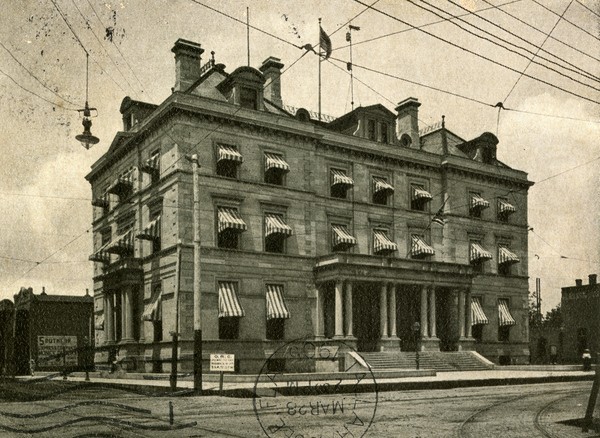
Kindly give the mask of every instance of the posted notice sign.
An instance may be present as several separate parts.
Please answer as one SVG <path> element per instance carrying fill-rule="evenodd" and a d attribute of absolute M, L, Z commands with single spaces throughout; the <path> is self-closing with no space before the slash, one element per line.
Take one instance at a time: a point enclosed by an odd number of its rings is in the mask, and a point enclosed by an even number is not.
<path fill-rule="evenodd" d="M 75 349 L 77 346 L 77 336 L 38 336 L 38 350 L 37 367 L 60 366 L 64 365 L 62 356 L 63 348 L 67 351 L 65 362 L 67 366 L 76 366 L 78 362 L 78 358 L 77 351 L 69 351 Z"/>
<path fill-rule="evenodd" d="M 210 371 L 223 372 L 235 372 L 235 354 L 210 354 Z"/>

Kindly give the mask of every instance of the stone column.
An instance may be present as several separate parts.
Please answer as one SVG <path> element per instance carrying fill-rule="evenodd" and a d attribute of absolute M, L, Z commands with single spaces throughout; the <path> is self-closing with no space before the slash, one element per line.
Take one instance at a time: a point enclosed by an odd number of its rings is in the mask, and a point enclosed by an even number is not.
<path fill-rule="evenodd" d="M 323 284 L 316 286 L 316 338 L 324 338 L 324 329 L 325 325 L 324 318 L 324 306 L 325 286 Z"/>
<path fill-rule="evenodd" d="M 342 294 L 343 282 L 340 280 L 335 281 L 335 338 L 343 338 L 343 298 Z"/>
<path fill-rule="evenodd" d="M 128 340 L 133 340 L 134 333 L 134 329 L 133 324 L 134 326 L 133 309 L 133 291 L 131 286 L 127 286 L 124 292 L 125 294 L 125 301 L 126 305 L 125 316 L 126 326 L 124 339 Z"/>
<path fill-rule="evenodd" d="M 461 339 L 465 337 L 465 294 L 462 289 L 458 291 L 458 319 L 459 331 L 459 335 Z"/>
<path fill-rule="evenodd" d="M 396 301 L 397 285 L 393 283 L 390 288 L 389 305 L 389 322 L 390 336 L 393 338 L 397 338 L 397 316 Z"/>
<path fill-rule="evenodd" d="M 104 314 L 105 322 L 104 320 L 105 328 L 105 343 L 114 343 L 115 341 L 114 313 L 113 296 L 110 292 L 106 291 L 104 293 Z"/>
<path fill-rule="evenodd" d="M 121 341 L 128 339 L 126 325 L 127 323 L 126 318 L 127 310 L 126 297 L 125 290 L 121 289 L 119 293 L 120 295 L 121 306 L 120 307 L 121 332 Z"/>
<path fill-rule="evenodd" d="M 428 295 L 428 289 L 426 285 L 421 286 L 421 306 L 420 313 L 421 335 L 422 338 L 427 338 L 429 330 L 428 329 L 427 301 Z"/>
<path fill-rule="evenodd" d="M 431 286 L 429 290 L 429 308 L 430 330 L 430 335 L 433 339 L 437 337 L 436 330 L 436 294 L 435 287 Z"/>
<path fill-rule="evenodd" d="M 345 300 L 346 322 L 346 337 L 353 337 L 353 288 L 352 290 L 353 285 L 352 281 L 347 281 L 346 284 Z"/>
<path fill-rule="evenodd" d="M 472 338 L 472 303 L 471 290 L 470 288 L 466 290 L 466 337 L 468 338 Z"/>
<path fill-rule="evenodd" d="M 388 316 L 387 293 L 387 284 L 383 283 L 381 288 L 380 297 L 380 335 L 381 339 L 388 339 Z"/>

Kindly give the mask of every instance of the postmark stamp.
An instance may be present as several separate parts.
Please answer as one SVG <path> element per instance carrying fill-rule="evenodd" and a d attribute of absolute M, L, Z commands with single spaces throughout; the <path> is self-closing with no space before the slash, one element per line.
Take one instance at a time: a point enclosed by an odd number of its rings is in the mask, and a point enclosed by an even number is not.
<path fill-rule="evenodd" d="M 328 340 L 324 342 L 317 342 L 307 339 L 298 339 L 282 345 L 271 354 L 263 366 L 255 382 L 253 393 L 253 406 L 256 417 L 265 435 L 270 438 L 315 438 L 336 437 L 357 438 L 366 436 L 373 423 L 377 409 L 378 397 L 377 384 L 374 375 L 356 351 L 351 346 L 340 340 Z"/>

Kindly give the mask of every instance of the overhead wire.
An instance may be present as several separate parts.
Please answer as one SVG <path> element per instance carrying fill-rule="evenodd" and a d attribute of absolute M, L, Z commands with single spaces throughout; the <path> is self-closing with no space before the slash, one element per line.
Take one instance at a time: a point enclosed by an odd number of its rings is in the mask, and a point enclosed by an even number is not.
<path fill-rule="evenodd" d="M 600 88 L 595 87 L 579 80 L 554 68 L 539 62 L 535 60 L 535 53 L 528 49 L 517 45 L 490 33 L 479 27 L 462 19 L 457 19 L 503 42 L 511 45 L 533 55 L 531 58 L 515 50 L 505 46 L 491 39 L 471 31 L 454 21 L 449 21 L 449 23 L 457 27 L 467 33 L 481 39 L 489 42 L 512 53 L 529 60 L 529 63 L 534 63 L 561 76 L 579 84 L 600 92 Z M 538 55 L 539 58 L 556 65 L 564 69 L 569 70 L 593 80 L 598 81 L 595 77 L 584 74 L 544 57 Z M 421 9 L 429 12 L 439 17 L 442 17 L 438 13 L 421 5 L 412 0 L 407 0 L 408 2 Z M 421 2 L 446 14 L 453 16 L 451 13 L 430 3 L 425 0 L 421 0 Z M 521 76 L 525 73 L 520 71 Z"/>
<path fill-rule="evenodd" d="M 585 29 L 574 23 L 566 18 L 562 18 L 562 20 L 570 24 L 574 27 L 578 29 L 591 37 L 599 41 L 600 41 L 600 38 L 594 35 Z M 530 0 L 549 12 L 557 16 L 559 16 L 559 14 L 554 11 L 536 0 Z"/>
<path fill-rule="evenodd" d="M 51 88 L 20 61 L 1 41 L 0 46 L 7 52 L 18 65 L 22 68 L 34 79 L 47 90 L 49 91 L 62 100 L 67 103 L 76 106 L 72 109 L 76 110 L 78 108 L 76 103 L 73 102 L 56 91 Z"/>
<path fill-rule="evenodd" d="M 500 7 L 505 5 L 498 5 L 497 10 L 517 21 L 536 31 L 540 33 L 545 34 L 545 32 L 541 30 L 537 27 L 508 12 Z M 597 58 L 581 50 L 576 47 L 557 38 L 553 36 L 549 38 L 589 58 L 600 62 L 600 58 Z M 489 5 L 494 5 L 487 0 L 481 0 Z"/>
<path fill-rule="evenodd" d="M 588 11 L 600 18 L 600 14 L 599 13 L 594 11 L 586 5 L 579 0 L 576 0 L 577 3 Z"/>
<path fill-rule="evenodd" d="M 143 92 L 144 86 L 132 67 L 127 58 L 122 52 L 117 44 L 112 44 L 118 52 L 125 63 L 140 86 Z M 86 0 L 100 24 L 106 28 L 105 24 L 100 17 L 90 0 Z"/>
<path fill-rule="evenodd" d="M 79 37 L 56 2 L 55 0 L 50 0 L 69 29 L 87 56 L 90 56 L 88 51 Z M 116 81 L 113 76 L 109 73 L 93 58 L 92 59 L 97 66 L 126 94 L 127 94 L 126 90 L 121 86 L 121 84 Z"/>
<path fill-rule="evenodd" d="M 516 73 L 520 73 L 520 71 L 514 68 L 486 56 L 464 47 L 458 44 L 420 28 L 418 28 L 404 20 L 401 19 L 393 15 L 374 7 L 371 7 L 360 0 L 352 0 L 358 3 L 367 6 L 377 12 L 403 24 L 416 29 L 430 36 L 454 47 L 458 49 L 466 52 L 499 66 Z M 524 73 L 524 76 L 574 96 L 596 104 L 600 104 L 600 102 L 593 99 L 574 92 L 540 78 Z"/>
<path fill-rule="evenodd" d="M 543 41 L 540 45 L 540 50 L 553 32 L 572 3 L 572 0 L 569 4 L 565 9 L 563 13 L 555 23 L 554 25 Z M 504 99 L 503 102 L 506 102 L 516 87 L 520 80 L 524 76 L 521 73 Z M 524 68 L 523 72 L 525 72 L 532 62 L 533 58 Z M 500 113 L 500 107 L 499 110 Z M 536 54 L 537 56 L 537 51 Z"/>
<path fill-rule="evenodd" d="M 119 66 L 104 46 L 102 42 L 94 30 L 89 23 L 89 21 L 82 12 L 75 0 L 71 0 L 76 9 L 80 15 L 83 19 L 86 26 L 94 36 L 99 45 L 104 51 L 115 67 L 127 84 L 130 89 L 134 88 L 127 78 L 124 74 Z"/>
<path fill-rule="evenodd" d="M 367 43 L 381 39 L 400 34 L 414 30 L 414 28 L 409 28 L 393 32 L 382 35 L 372 38 L 357 42 L 353 42 L 354 46 Z M 497 5 L 491 5 L 490 7 L 479 9 L 473 12 L 474 13 L 485 11 L 498 8 L 502 6 L 508 5 L 516 3 L 523 1 L 524 0 L 513 0 Z M 421 25 L 415 27 L 421 28 L 431 26 L 437 24 L 443 23 L 454 18 L 450 17 L 445 19 L 431 22 Z M 341 49 L 349 47 L 349 44 L 334 48 L 333 47 L 332 51 L 341 50 Z M 467 16 L 473 14 L 470 12 L 467 14 L 462 14 L 456 17 L 462 17 Z"/>
<path fill-rule="evenodd" d="M 474 13 L 472 15 L 489 24 L 528 44 L 536 48 L 538 50 L 534 53 L 526 49 L 529 53 L 534 55 L 534 58 L 541 51 L 550 55 L 573 68 L 574 69 L 562 67 L 595 81 L 600 81 L 600 78 L 592 73 L 587 71 L 580 67 L 543 48 L 544 44 L 555 29 L 560 19 L 557 21 L 550 32 L 546 35 L 544 40 L 541 44 L 537 45 L 527 39 L 522 37 L 514 32 L 503 27 L 493 21 Z M 465 7 L 452 0 L 447 0 L 452 4 L 465 11 L 469 11 Z M 538 57 L 559 66 L 562 66 L 560 64 L 543 57 Z M 502 39 L 502 41 L 510 44 L 516 47 L 521 47 Z M 490 35 L 494 36 L 494 35 L 478 27 L 475 27 Z M 466 23 L 471 24 L 465 20 L 460 20 Z M 564 14 L 568 8 L 562 13 Z"/>

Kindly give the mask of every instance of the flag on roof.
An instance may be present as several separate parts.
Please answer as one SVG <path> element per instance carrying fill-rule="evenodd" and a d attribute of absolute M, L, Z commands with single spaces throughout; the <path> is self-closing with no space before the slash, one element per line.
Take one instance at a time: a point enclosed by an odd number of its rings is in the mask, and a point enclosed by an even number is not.
<path fill-rule="evenodd" d="M 323 50 L 325 54 L 325 55 L 324 59 L 328 59 L 331 55 L 332 51 L 332 45 L 331 41 L 329 37 L 324 30 L 320 26 L 320 45 Z"/>

